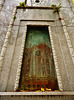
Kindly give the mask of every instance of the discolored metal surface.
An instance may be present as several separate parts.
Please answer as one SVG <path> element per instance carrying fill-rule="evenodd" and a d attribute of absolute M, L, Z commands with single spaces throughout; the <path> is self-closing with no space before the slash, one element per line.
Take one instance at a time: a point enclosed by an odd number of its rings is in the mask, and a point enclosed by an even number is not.
<path fill-rule="evenodd" d="M 48 28 L 43 26 L 44 27 L 39 26 L 41 27 L 33 26 L 28 26 L 27 37 L 26 35 L 25 49 L 23 59 L 22 69 L 21 73 L 20 82 L 19 88 L 22 90 L 28 90 L 32 91 L 41 90 L 41 88 L 44 88 L 44 90 L 50 89 L 54 90 L 58 89 L 58 87 L 57 82 L 55 69 L 54 64 L 52 52 L 50 40 L 48 30 Z"/>

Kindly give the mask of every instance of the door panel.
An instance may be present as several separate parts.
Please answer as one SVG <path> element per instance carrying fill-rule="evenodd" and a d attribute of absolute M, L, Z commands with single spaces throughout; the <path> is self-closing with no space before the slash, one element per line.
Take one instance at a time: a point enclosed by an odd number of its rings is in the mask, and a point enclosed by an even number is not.
<path fill-rule="evenodd" d="M 22 69 L 21 73 L 20 82 L 19 88 L 23 90 L 27 90 L 32 91 L 41 90 L 41 88 L 42 88 L 46 89 L 44 90 L 51 89 L 53 90 L 58 89 L 56 74 L 55 69 L 53 58 L 52 52 L 50 39 L 49 36 L 48 27 L 44 26 L 46 27 L 42 26 L 44 27 L 38 26 L 39 27 L 35 26 L 28 26 L 28 29 L 26 38 L 25 47 L 22 65 Z"/>

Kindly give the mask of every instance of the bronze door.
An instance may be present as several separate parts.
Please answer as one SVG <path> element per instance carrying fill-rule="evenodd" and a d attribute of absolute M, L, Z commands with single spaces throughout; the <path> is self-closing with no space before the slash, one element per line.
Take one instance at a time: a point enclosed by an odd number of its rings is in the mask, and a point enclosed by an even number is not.
<path fill-rule="evenodd" d="M 26 37 L 25 46 L 23 60 L 21 75 L 20 79 L 20 83 L 19 88 L 22 90 L 27 90 L 32 91 L 41 90 L 41 88 L 45 88 L 43 89 L 45 90 L 49 89 L 54 90 L 58 89 L 56 74 L 55 69 L 53 57 L 52 52 L 50 39 L 48 29 L 48 27 L 43 27 L 45 26 L 41 27 L 33 26 L 28 26 L 27 36 Z"/>

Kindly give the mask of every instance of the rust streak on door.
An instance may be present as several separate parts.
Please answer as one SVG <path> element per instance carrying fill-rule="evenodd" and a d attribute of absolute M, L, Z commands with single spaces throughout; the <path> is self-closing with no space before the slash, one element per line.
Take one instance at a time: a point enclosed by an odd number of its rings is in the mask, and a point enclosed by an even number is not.
<path fill-rule="evenodd" d="M 24 52 L 22 68 L 20 80 L 20 83 L 19 88 L 23 90 L 27 90 L 32 91 L 39 90 L 43 87 L 46 91 L 46 88 L 52 89 L 53 90 L 58 89 L 56 74 L 55 69 L 53 57 L 51 45 L 48 29 L 48 27 L 44 26 L 46 27 L 42 26 L 44 27 L 38 26 L 40 27 L 34 26 L 28 26 L 28 29 L 26 39 Z"/>

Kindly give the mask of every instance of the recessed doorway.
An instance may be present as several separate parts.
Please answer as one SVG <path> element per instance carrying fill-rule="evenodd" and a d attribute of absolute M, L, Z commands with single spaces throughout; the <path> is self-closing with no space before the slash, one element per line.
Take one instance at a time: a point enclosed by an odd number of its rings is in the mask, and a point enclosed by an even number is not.
<path fill-rule="evenodd" d="M 22 64 L 21 75 L 20 80 L 19 89 L 25 91 L 41 91 L 41 89 L 44 89 L 44 91 L 52 90 L 50 91 L 58 90 L 58 86 L 56 74 L 54 63 L 53 55 L 52 50 L 50 38 L 48 28 L 48 26 L 27 26 L 27 32 L 25 44 L 23 58 Z"/>

